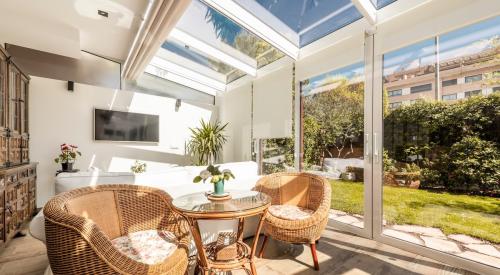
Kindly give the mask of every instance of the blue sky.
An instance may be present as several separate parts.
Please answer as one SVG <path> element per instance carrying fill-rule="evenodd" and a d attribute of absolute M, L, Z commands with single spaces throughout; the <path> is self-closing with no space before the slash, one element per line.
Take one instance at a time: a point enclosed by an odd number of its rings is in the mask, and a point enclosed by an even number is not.
<path fill-rule="evenodd" d="M 440 59 L 444 60 L 470 54 L 476 53 L 484 50 L 491 46 L 489 42 L 493 38 L 500 37 L 500 16 L 449 32 L 439 36 Z M 388 53 L 384 54 L 384 75 L 392 74 L 396 70 L 416 68 L 417 66 L 433 64 L 437 62 L 435 53 L 436 49 L 436 43 L 435 38 L 431 38 Z M 363 74 L 363 63 L 360 62 L 319 75 L 309 79 L 309 84 L 303 86 L 302 94 L 306 95 L 316 88 L 327 84 L 328 80 L 337 77 L 345 77 L 350 79 L 358 75 Z"/>
<path fill-rule="evenodd" d="M 439 36 L 440 61 L 446 60 L 483 51 L 490 46 L 489 40 L 500 35 L 500 15 L 491 19 L 487 20 L 446 33 Z M 433 64 L 437 62 L 435 53 L 436 49 L 435 39 L 433 38 L 384 54 L 384 75 L 388 75 L 399 70 L 415 68 L 419 66 Z"/>

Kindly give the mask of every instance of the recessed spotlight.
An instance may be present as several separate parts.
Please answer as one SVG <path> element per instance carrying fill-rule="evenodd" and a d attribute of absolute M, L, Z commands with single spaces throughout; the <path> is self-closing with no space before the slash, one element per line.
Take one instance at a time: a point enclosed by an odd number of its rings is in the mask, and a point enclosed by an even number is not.
<path fill-rule="evenodd" d="M 107 18 L 108 16 L 108 12 L 100 10 L 98 10 L 98 15 L 102 16 Z"/>

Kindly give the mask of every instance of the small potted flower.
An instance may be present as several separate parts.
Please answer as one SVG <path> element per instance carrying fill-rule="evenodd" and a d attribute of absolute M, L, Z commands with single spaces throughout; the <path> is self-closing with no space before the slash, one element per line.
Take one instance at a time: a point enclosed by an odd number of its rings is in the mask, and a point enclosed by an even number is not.
<path fill-rule="evenodd" d="M 136 160 L 134 164 L 131 166 L 130 170 L 135 174 L 140 174 L 146 172 L 147 164 L 138 160 Z"/>
<path fill-rule="evenodd" d="M 224 191 L 224 185 L 225 181 L 228 181 L 235 178 L 233 174 L 229 169 L 225 169 L 222 171 L 218 170 L 220 166 L 216 166 L 210 165 L 207 169 L 200 172 L 200 174 L 193 179 L 193 183 L 198 183 L 202 181 L 206 183 L 206 180 L 210 178 L 210 182 L 214 184 L 214 191 L 212 195 L 218 196 L 222 196 L 226 195 Z"/>
<path fill-rule="evenodd" d="M 61 163 L 62 169 L 62 171 L 72 171 L 73 169 L 73 164 L 78 156 L 81 156 L 81 152 L 78 151 L 78 147 L 77 146 L 64 143 L 60 145 L 60 150 L 61 152 L 58 157 L 54 159 L 55 163 Z"/>

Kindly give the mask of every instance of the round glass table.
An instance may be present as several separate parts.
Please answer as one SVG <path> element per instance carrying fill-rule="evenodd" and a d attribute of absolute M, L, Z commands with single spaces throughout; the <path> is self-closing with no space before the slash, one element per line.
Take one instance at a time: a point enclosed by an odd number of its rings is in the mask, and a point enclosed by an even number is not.
<path fill-rule="evenodd" d="M 174 199 L 172 203 L 175 211 L 181 215 L 188 221 L 195 244 L 198 251 L 198 262 L 195 274 L 200 271 L 204 274 L 210 274 L 211 271 L 226 271 L 236 269 L 245 268 L 245 264 L 250 264 L 250 268 L 251 274 L 257 274 L 254 261 L 254 257 L 258 239 L 267 210 L 271 203 L 271 198 L 266 194 L 255 191 L 228 191 L 231 195 L 231 199 L 224 201 L 211 201 L 207 199 L 207 194 L 201 192 L 185 195 Z M 218 235 L 217 241 L 207 244 L 203 244 L 198 220 L 238 220 L 238 230 L 231 235 L 225 232 Z M 242 241 L 245 218 L 258 215 L 260 217 L 254 239 L 251 247 Z"/>

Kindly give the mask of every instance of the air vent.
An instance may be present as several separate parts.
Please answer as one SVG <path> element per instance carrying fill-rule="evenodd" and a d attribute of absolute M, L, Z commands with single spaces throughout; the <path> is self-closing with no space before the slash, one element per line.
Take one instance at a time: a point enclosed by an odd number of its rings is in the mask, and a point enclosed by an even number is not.
<path fill-rule="evenodd" d="M 98 10 L 98 15 L 102 16 L 107 18 L 108 16 L 108 12 L 100 10 Z"/>

